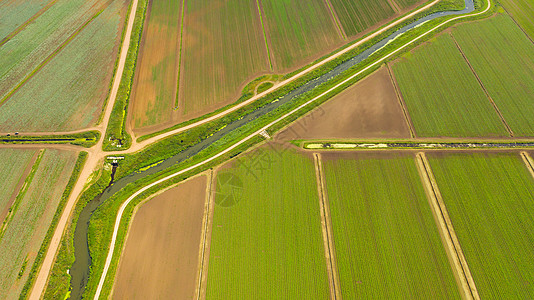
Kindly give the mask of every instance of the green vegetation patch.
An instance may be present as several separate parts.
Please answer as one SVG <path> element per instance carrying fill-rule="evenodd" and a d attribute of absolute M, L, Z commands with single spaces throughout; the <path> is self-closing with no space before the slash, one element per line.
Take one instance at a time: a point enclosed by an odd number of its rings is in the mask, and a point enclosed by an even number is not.
<path fill-rule="evenodd" d="M 330 296 L 321 229 L 321 224 L 314 166 L 311 158 L 281 149 L 271 150 L 260 148 L 249 156 L 238 159 L 235 167 L 220 172 L 216 179 L 215 209 L 213 219 L 207 288 L 207 299 L 257 299 L 259 294 L 264 299 L 326 299 Z"/>
<path fill-rule="evenodd" d="M 534 205 L 534 181 L 518 154 L 475 154 L 427 154 L 438 185 L 478 291 L 481 299 L 532 299 L 534 295 L 534 251 L 534 229 L 533 225 Z"/>
<path fill-rule="evenodd" d="M 68 144 L 77 145 L 89 148 L 95 145 L 98 141 L 100 137 L 100 132 L 95 130 L 96 131 L 89 131 L 80 133 L 65 135 L 32 136 L 22 135 L 13 135 L 0 137 L 0 144 Z"/>
<path fill-rule="evenodd" d="M 507 132 L 501 120 L 477 80 L 449 35 L 445 34 L 437 37 L 408 55 L 406 55 L 392 66 L 397 79 L 400 90 L 405 102 L 417 135 L 425 137 L 436 136 L 465 137 L 492 136 L 508 136 Z"/>
<path fill-rule="evenodd" d="M 460 299 L 460 294 L 419 176 L 413 156 L 370 155 L 354 154 L 343 156 L 338 155 L 324 155 L 323 164 L 330 210 L 341 292 L 345 299 Z"/>
<path fill-rule="evenodd" d="M 344 0 L 330 0 L 338 18 L 339 18 L 345 32 L 349 36 L 353 36 L 394 15 L 395 13 L 394 9 L 390 6 L 390 1 L 386 0 L 371 1 L 359 0 L 348 1 Z"/>
<path fill-rule="evenodd" d="M 459 26 L 452 34 L 456 39 L 487 90 L 516 136 L 534 136 L 534 45 L 516 25 L 510 17 L 504 14 L 500 14 L 490 19 L 479 22 L 475 22 Z"/>

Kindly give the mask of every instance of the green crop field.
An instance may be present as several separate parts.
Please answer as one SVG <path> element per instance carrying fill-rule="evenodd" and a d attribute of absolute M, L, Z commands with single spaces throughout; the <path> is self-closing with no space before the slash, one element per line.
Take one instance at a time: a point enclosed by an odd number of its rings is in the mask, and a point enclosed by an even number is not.
<path fill-rule="evenodd" d="M 472 274 L 481 299 L 534 299 L 534 251 L 534 229 L 533 225 L 534 205 L 534 181 L 518 154 L 477 154 L 428 155 L 430 163 L 461 246 Z"/>
<path fill-rule="evenodd" d="M 534 0 L 499 0 L 499 3 L 504 6 L 506 10 L 529 36 L 531 40 L 534 40 Z"/>
<path fill-rule="evenodd" d="M 180 50 L 182 15 L 182 0 L 174 0 L 172 1 L 152 1 L 147 17 L 139 52 L 135 82 L 132 88 L 132 111 L 135 127 L 140 127 L 157 124 L 168 120 L 175 102 L 178 79 L 178 74 Z"/>
<path fill-rule="evenodd" d="M 65 0 L 61 0 L 54 5 L 6 43 L 0 47 L 0 86 L 0 104 L 5 101 L 5 97 L 63 43 L 71 36 L 87 21 L 96 13 L 99 7 L 104 6 L 98 3 L 105 1 Z"/>
<path fill-rule="evenodd" d="M 534 87 L 534 45 L 516 25 L 508 15 L 500 14 L 490 19 L 462 25 L 453 31 L 453 35 L 460 45 L 467 58 L 470 62 L 507 122 L 516 136 L 534 136 Z"/>
<path fill-rule="evenodd" d="M 288 1 L 270 0 L 261 0 L 262 11 L 264 16 L 264 20 L 269 42 L 272 47 L 272 51 L 274 66 L 277 71 L 290 69 L 298 66 L 341 43 L 342 39 L 336 28 L 336 25 L 332 17 L 331 13 L 324 0 L 314 0 L 302 1 L 292 0 Z"/>
<path fill-rule="evenodd" d="M 8 99 L 0 107 L 0 131 L 59 131 L 80 129 L 94 124 L 100 116 L 103 103 L 107 97 L 121 35 L 123 23 L 128 4 L 126 0 L 113 0 L 106 9 L 91 22 L 63 49 L 37 72 Z M 0 53 L 7 44 L 0 48 Z M 30 30 L 29 26 L 24 30 Z"/>
<path fill-rule="evenodd" d="M 76 153 L 49 149 L 45 151 L 41 159 L 36 162 L 36 171 L 27 178 L 27 187 L 19 193 L 12 212 L 12 216 L 0 236 L 0 293 L 4 299 L 17 299 L 27 279 L 36 256 L 61 199 L 64 190 L 72 172 L 76 159 Z"/>
<path fill-rule="evenodd" d="M 350 1 L 342 0 L 330 0 L 335 11 L 347 36 L 353 36 L 386 19 L 393 16 L 395 13 L 388 0 L 371 1 L 357 0 Z"/>
<path fill-rule="evenodd" d="M 400 59 L 392 66 L 401 92 L 414 125 L 416 134 L 423 137 L 434 136 L 467 137 L 488 136 L 508 136 L 507 131 L 483 90 L 451 38 L 447 33 L 434 39 Z"/>
<path fill-rule="evenodd" d="M 0 45 L 2 40 L 11 34 L 15 30 L 43 8 L 50 1 L 46 0 L 17 0 L 13 1 L 0 1 L 0 19 L 2 20 L 0 28 Z"/>
<path fill-rule="evenodd" d="M 346 299 L 460 299 L 459 291 L 427 199 L 412 155 L 395 156 L 341 155 L 323 155 L 323 166 L 326 182 L 326 187 L 331 215 L 333 235 L 342 295 Z"/>
<path fill-rule="evenodd" d="M 184 28 L 184 38 L 182 52 L 182 68 L 180 72 L 179 99 L 178 108 L 187 120 L 220 107 L 225 103 L 232 102 L 238 99 L 242 88 L 247 82 L 264 73 L 269 72 L 269 61 L 265 42 L 256 1 L 248 1 L 230 0 L 223 3 L 215 1 L 187 1 Z"/>
<path fill-rule="evenodd" d="M 2 224 L 9 208 L 8 205 L 13 192 L 18 183 L 22 178 L 24 171 L 30 162 L 37 150 L 17 149 L 0 149 L 0 160 L 1 164 L 0 171 L 0 178 L 2 178 L 2 184 L 0 190 L 0 225 Z"/>
<path fill-rule="evenodd" d="M 313 158 L 282 150 L 273 151 L 260 148 L 251 156 L 239 159 L 244 163 L 235 162 L 236 166 L 219 172 L 217 176 L 217 191 L 215 195 L 215 208 L 213 218 L 206 299 L 328 299 L 329 289 L 322 235 L 319 205 Z"/>

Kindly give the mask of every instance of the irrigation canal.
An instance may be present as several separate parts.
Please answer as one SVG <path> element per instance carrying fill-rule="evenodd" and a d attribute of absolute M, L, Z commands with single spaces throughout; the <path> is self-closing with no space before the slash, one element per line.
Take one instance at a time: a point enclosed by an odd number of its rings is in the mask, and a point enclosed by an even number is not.
<path fill-rule="evenodd" d="M 88 229 L 90 220 L 93 213 L 104 202 L 127 185 L 137 180 L 164 170 L 173 166 L 193 156 L 235 130 L 277 109 L 283 105 L 289 103 L 296 98 L 318 87 L 355 66 L 386 45 L 404 33 L 428 21 L 445 16 L 466 14 L 474 11 L 474 5 L 473 0 L 465 0 L 465 9 L 458 11 L 447 11 L 430 14 L 403 27 L 354 57 L 341 63 L 337 67 L 317 78 L 308 82 L 276 100 L 261 107 L 239 119 L 234 121 L 216 133 L 185 150 L 165 160 L 161 163 L 144 171 L 132 174 L 119 179 L 108 186 L 101 195 L 97 196 L 86 205 L 82 211 L 78 220 L 74 234 L 75 262 L 70 270 L 71 280 L 71 299 L 81 299 L 89 277 L 91 262 L 88 246 Z"/>

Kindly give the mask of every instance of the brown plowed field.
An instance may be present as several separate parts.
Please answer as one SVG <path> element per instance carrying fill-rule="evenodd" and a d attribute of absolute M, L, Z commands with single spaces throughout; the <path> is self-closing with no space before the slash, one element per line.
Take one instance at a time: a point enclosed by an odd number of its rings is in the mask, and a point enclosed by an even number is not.
<path fill-rule="evenodd" d="M 135 216 L 131 225 L 115 281 L 112 299 L 190 299 L 194 298 L 198 266 L 199 252 L 203 212 L 205 203 L 207 178 L 203 175 L 189 180 L 156 196 L 140 207 Z"/>
<path fill-rule="evenodd" d="M 174 0 L 170 1 L 150 1 L 145 22 L 143 36 L 141 42 L 136 73 L 132 90 L 132 123 L 134 127 L 141 127 L 169 121 L 174 104 L 178 79 L 180 34 L 181 32 L 182 0 Z"/>
<path fill-rule="evenodd" d="M 276 140 L 311 139 L 379 138 L 383 137 L 394 138 L 410 138 L 410 132 L 390 77 L 387 68 L 383 67 L 376 72 L 344 91 L 316 109 L 295 122 L 276 136 Z"/>

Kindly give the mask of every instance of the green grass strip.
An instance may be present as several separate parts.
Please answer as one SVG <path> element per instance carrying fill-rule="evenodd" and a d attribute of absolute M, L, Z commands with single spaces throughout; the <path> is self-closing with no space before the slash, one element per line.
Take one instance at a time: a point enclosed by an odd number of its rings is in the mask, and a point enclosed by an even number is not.
<path fill-rule="evenodd" d="M 341 37 L 345 40 L 347 39 L 346 34 L 345 34 L 339 19 L 338 18 L 330 1 L 331 0 L 325 0 L 326 3 L 331 13 L 333 19 L 335 23 L 339 30 Z"/>

